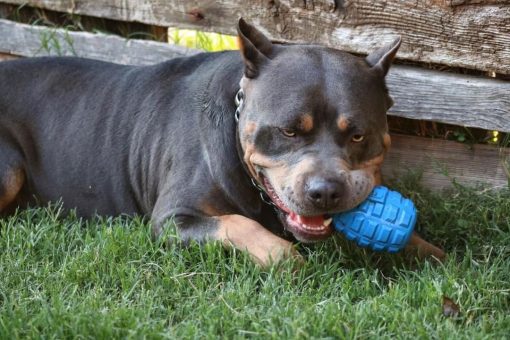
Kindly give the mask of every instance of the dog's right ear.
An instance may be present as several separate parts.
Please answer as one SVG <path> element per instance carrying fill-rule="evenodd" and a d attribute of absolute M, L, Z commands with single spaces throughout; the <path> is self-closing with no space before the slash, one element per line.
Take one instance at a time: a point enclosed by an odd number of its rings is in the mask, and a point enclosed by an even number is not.
<path fill-rule="evenodd" d="M 251 78 L 257 77 L 259 70 L 263 63 L 267 62 L 273 50 L 273 46 L 269 39 L 253 26 L 247 23 L 240 17 L 237 28 L 238 32 L 238 37 L 240 50 L 245 64 L 245 69 L 244 73 L 246 77 Z"/>

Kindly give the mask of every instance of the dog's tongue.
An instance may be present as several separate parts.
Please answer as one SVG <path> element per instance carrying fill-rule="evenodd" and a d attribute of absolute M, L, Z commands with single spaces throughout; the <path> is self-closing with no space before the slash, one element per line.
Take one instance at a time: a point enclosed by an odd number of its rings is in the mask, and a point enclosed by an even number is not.
<path fill-rule="evenodd" d="M 305 216 L 297 215 L 296 213 L 292 212 L 289 215 L 290 219 L 291 219 L 299 223 L 299 224 L 303 224 L 309 226 L 317 227 L 321 226 L 322 228 L 325 218 L 324 220 L 324 215 L 314 216 Z"/>

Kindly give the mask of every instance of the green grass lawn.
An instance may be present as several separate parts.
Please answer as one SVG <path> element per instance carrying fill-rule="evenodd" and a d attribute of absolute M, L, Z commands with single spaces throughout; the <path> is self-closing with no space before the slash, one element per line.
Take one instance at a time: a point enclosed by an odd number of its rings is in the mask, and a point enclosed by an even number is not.
<path fill-rule="evenodd" d="M 103 219 L 87 222 L 61 214 L 56 208 L 25 211 L 0 222 L 0 338 L 108 338 L 113 337 L 152 338 L 216 338 L 220 336 L 231 338 L 257 337 L 280 338 L 445 338 L 457 339 L 508 338 L 510 329 L 510 190 L 495 193 L 472 190 L 460 187 L 439 196 L 418 188 L 412 181 L 399 184 L 398 189 L 413 199 L 420 210 L 419 229 L 426 238 L 446 248 L 451 257 L 444 264 L 418 263 L 401 256 L 374 253 L 357 248 L 339 238 L 301 250 L 308 260 L 295 272 L 291 261 L 265 272 L 255 266 L 243 252 L 224 251 L 220 245 L 194 246 L 187 249 L 167 248 L 150 240 L 149 226 L 139 219 Z M 455 318 L 443 317 L 441 305 L 444 294 L 460 305 L 461 315 Z"/>

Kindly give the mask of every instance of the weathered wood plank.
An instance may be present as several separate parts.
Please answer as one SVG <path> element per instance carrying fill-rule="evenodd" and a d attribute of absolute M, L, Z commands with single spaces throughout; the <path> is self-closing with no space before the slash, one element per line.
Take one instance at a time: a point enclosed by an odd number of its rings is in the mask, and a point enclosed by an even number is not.
<path fill-rule="evenodd" d="M 406 66 L 395 65 L 388 75 L 388 84 L 396 105 L 389 111 L 392 115 L 415 119 L 430 120 L 458 125 L 510 132 L 510 82 L 463 75 L 458 75 Z M 75 32 L 22 24 L 0 19 L 0 52 L 26 56 L 59 55 L 72 55 L 126 64 L 144 65 L 156 63 L 176 57 L 198 53 L 198 51 L 161 43 L 144 40 L 128 40 L 110 35 Z"/>
<path fill-rule="evenodd" d="M 509 186 L 510 174 L 510 149 L 501 149 L 488 145 L 475 145 L 471 147 L 457 142 L 418 137 L 398 135 L 392 135 L 392 146 L 383 165 L 383 178 L 395 179 L 409 171 L 418 171 L 422 173 L 422 184 L 437 191 L 451 186 L 453 180 L 465 185 L 472 186 L 481 183 L 487 184 L 494 188 L 503 188 Z"/>
<path fill-rule="evenodd" d="M 510 127 L 510 82 L 486 78 L 448 73 L 405 66 L 395 65 L 388 74 L 388 87 L 395 102 L 394 107 L 390 109 L 390 114 L 397 116 L 408 118 L 434 121 L 469 127 L 476 127 L 491 130 L 498 130 L 508 132 Z"/>
<path fill-rule="evenodd" d="M 146 40 L 128 40 L 117 36 L 98 33 L 96 34 L 85 32 L 73 32 L 62 29 L 57 29 L 40 26 L 33 26 L 0 19 L 0 52 L 10 54 L 22 56 L 77 56 L 125 64 L 152 64 L 172 58 L 195 54 L 199 51 L 169 44 Z"/>
<path fill-rule="evenodd" d="M 396 35 L 403 35 L 403 44 L 397 58 L 510 74 L 510 4 L 506 1 L 491 0 L 483 6 L 464 6 L 477 1 L 435 0 L 414 1 L 352 0 L 339 1 L 327 0 L 253 0 L 247 1 L 225 0 L 216 1 L 206 0 L 176 0 L 170 1 L 134 0 L 1 0 L 5 3 L 22 4 L 59 11 L 164 26 L 190 28 L 234 34 L 236 21 L 241 16 L 260 27 L 275 41 L 317 43 L 356 53 L 366 53 L 386 42 L 392 41 Z"/>

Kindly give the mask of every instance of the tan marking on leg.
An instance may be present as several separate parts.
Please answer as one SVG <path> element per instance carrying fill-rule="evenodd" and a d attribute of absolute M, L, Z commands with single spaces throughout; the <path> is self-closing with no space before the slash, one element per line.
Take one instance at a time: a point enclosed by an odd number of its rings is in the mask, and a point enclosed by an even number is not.
<path fill-rule="evenodd" d="M 416 232 L 413 232 L 409 242 L 405 249 L 406 251 L 411 253 L 415 255 L 418 259 L 422 260 L 427 258 L 434 257 L 438 259 L 438 260 L 442 262 L 446 259 L 446 255 L 444 251 L 421 238 Z"/>
<path fill-rule="evenodd" d="M 228 203 L 226 204 L 221 200 L 216 200 L 215 198 L 224 196 L 224 192 L 220 188 L 219 186 L 213 184 L 208 191 L 204 192 L 201 196 L 199 204 L 199 210 L 207 216 L 211 217 L 225 215 L 233 212 L 229 207 Z"/>
<path fill-rule="evenodd" d="M 339 129 L 341 132 L 345 132 L 347 129 L 349 124 L 348 119 L 344 116 L 342 115 L 341 114 L 337 120 L 337 125 Z"/>
<path fill-rule="evenodd" d="M 314 124 L 312 115 L 308 113 L 306 114 L 304 114 L 300 119 L 299 128 L 304 132 L 310 132 L 313 128 Z"/>
<path fill-rule="evenodd" d="M 211 203 L 204 202 L 200 207 L 200 211 L 204 213 L 205 215 L 210 216 L 216 216 L 223 215 L 226 213 L 225 212 L 218 209 Z"/>
<path fill-rule="evenodd" d="M 218 240 L 222 241 L 225 246 L 232 246 L 238 249 L 247 251 L 257 263 L 264 267 L 282 261 L 283 259 L 295 256 L 300 257 L 291 242 L 285 240 L 273 234 L 255 221 L 240 215 L 224 215 L 217 218 L 219 222 L 218 229 L 214 236 Z"/>
<path fill-rule="evenodd" d="M 15 200 L 15 199 L 22 187 L 25 179 L 24 173 L 22 169 L 15 169 L 7 172 L 1 180 L 1 186 L 2 190 L 0 198 L 0 212 L 4 209 Z"/>

